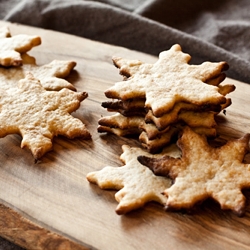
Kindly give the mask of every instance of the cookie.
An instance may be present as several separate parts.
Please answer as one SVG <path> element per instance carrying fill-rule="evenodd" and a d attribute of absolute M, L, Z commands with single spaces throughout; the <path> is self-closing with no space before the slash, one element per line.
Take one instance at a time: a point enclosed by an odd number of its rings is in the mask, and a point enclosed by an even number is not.
<path fill-rule="evenodd" d="M 119 67 L 119 72 L 124 78 L 124 80 L 126 80 L 130 77 L 137 73 L 137 72 L 142 64 L 143 66 L 143 62 L 139 60 L 130 60 L 119 57 L 113 57 L 112 59 L 114 64 L 118 69 Z M 206 83 L 214 86 L 218 86 L 219 84 L 225 80 L 226 76 L 227 75 L 223 72 L 218 72 L 220 73 L 216 74 L 212 77 L 207 79 L 206 82 Z M 228 66 L 226 64 L 224 70 L 227 70 Z M 129 71 L 128 69 L 129 67 Z"/>
<path fill-rule="evenodd" d="M 97 129 L 98 132 L 101 133 L 109 133 L 114 134 L 118 136 L 125 137 L 123 136 L 138 135 L 142 132 L 141 129 L 137 128 L 137 127 L 124 129 L 111 127 L 107 126 L 99 125 Z"/>
<path fill-rule="evenodd" d="M 107 126 L 113 128 L 127 129 L 130 128 L 138 128 L 142 127 L 145 123 L 145 121 L 143 116 L 131 116 L 127 117 L 120 114 L 120 113 L 116 113 L 114 114 L 109 116 L 105 116 L 101 118 L 98 120 L 98 124 L 102 126 Z"/>
<path fill-rule="evenodd" d="M 41 44 L 41 38 L 38 36 L 34 36 L 23 34 L 16 35 L 12 37 L 8 28 L 9 27 L 2 27 L 0 30 L 0 65 L 7 67 L 12 66 L 19 66 L 23 64 L 22 57 L 21 59 L 21 54 L 25 53 L 31 50 L 32 48 Z"/>
<path fill-rule="evenodd" d="M 121 113 L 116 113 L 116 114 L 109 116 L 102 117 L 98 122 L 99 125 L 98 130 L 100 132 L 108 132 L 108 131 L 104 131 L 103 127 L 115 128 L 115 130 L 109 130 L 109 133 L 113 131 L 117 135 L 122 133 L 116 131 L 122 130 L 131 131 L 128 133 L 124 133 L 124 135 L 131 134 L 132 131 L 139 132 L 145 131 L 147 135 L 148 139 L 152 140 L 167 132 L 170 128 L 170 126 L 165 126 L 164 129 L 159 129 L 158 124 L 146 123 L 143 116 L 131 116 L 127 117 L 120 114 Z M 187 111 L 185 112 L 181 112 L 173 123 L 169 123 L 168 125 L 178 126 L 183 123 L 190 126 L 194 128 L 200 128 L 198 127 L 206 128 L 210 129 L 216 127 L 216 123 L 214 118 L 215 114 L 211 112 L 199 112 Z M 99 128 L 102 127 L 102 129 Z M 119 130 L 116 129 L 119 128 Z"/>
<path fill-rule="evenodd" d="M 11 37 L 10 31 L 8 27 L 6 26 L 2 26 L 4 27 L 0 27 L 0 36 L 1 40 L 3 38 Z"/>
<path fill-rule="evenodd" d="M 163 148 L 169 145 L 173 142 L 174 143 L 173 139 L 175 135 L 177 135 L 179 131 L 179 129 L 175 127 L 170 127 L 170 128 L 166 133 L 162 134 L 156 138 L 152 139 L 150 139 L 145 131 L 141 132 L 139 136 L 139 140 L 143 148 L 147 149 L 147 150 L 149 153 L 156 154 L 157 152 L 161 152 Z"/>
<path fill-rule="evenodd" d="M 115 101 L 110 101 L 102 102 L 102 107 L 109 109 L 107 110 L 112 110 L 114 111 L 119 110 L 123 110 L 130 111 L 135 109 L 138 110 L 144 110 L 145 108 L 145 99 L 128 99 L 130 100 L 122 101 L 121 100 Z"/>
<path fill-rule="evenodd" d="M 147 166 L 157 175 L 168 176 L 174 180 L 174 184 L 163 192 L 167 198 L 166 208 L 178 210 L 181 209 L 189 209 L 199 202 L 201 202 L 208 198 L 212 198 L 220 204 L 221 209 L 226 209 L 232 211 L 241 216 L 244 212 L 246 197 L 242 194 L 242 189 L 250 187 L 250 164 L 243 163 L 244 158 L 249 149 L 249 141 L 250 135 L 248 134 L 239 139 L 230 140 L 223 146 L 216 148 L 210 146 L 207 141 L 206 137 L 193 132 L 189 127 L 185 127 L 182 135 L 178 141 L 178 146 L 182 152 L 182 157 L 177 159 L 167 156 L 167 155 L 157 159 L 145 156 L 139 156 L 138 159 L 141 163 Z"/>
<path fill-rule="evenodd" d="M 40 66 L 32 63 L 26 63 L 21 66 L 23 67 L 0 68 L 0 88 L 4 88 L 17 87 L 18 81 L 25 77 L 26 72 L 30 72 L 33 76 L 39 80 L 43 87 L 47 90 L 55 90 L 57 91 L 63 88 L 67 88 L 72 90 L 76 90 L 74 86 L 71 83 L 64 79 L 70 74 L 76 65 L 76 62 L 72 61 L 54 60 L 48 64 Z M 25 57 L 25 62 L 31 58 Z"/>
<path fill-rule="evenodd" d="M 115 194 L 115 198 L 119 204 L 116 209 L 117 214 L 121 215 L 144 206 L 147 202 L 154 201 L 164 205 L 166 204 L 167 200 L 166 196 L 162 195 L 162 192 L 171 185 L 170 179 L 163 177 L 155 176 L 152 171 L 138 162 L 136 158 L 140 155 L 150 156 L 150 154 L 139 148 L 122 145 L 123 153 L 120 158 L 125 165 L 120 167 L 115 167 L 107 166 L 98 171 L 91 172 L 87 174 L 87 180 L 92 183 L 97 184 L 102 189 L 111 189 L 120 190 Z M 177 148 L 173 146 L 168 149 L 168 154 L 174 156 L 178 157 L 180 153 Z"/>
<path fill-rule="evenodd" d="M 226 103 L 226 98 L 224 95 L 220 94 L 218 86 L 214 86 L 206 83 L 206 81 L 219 75 L 229 67 L 226 62 L 213 63 L 211 62 L 205 62 L 200 65 L 189 65 L 190 55 L 183 53 L 179 45 L 175 45 L 170 48 L 172 49 L 160 53 L 158 61 L 153 64 L 149 64 L 136 61 L 127 61 L 121 58 L 115 58 L 113 59 L 120 68 L 121 73 L 128 76 L 127 81 L 118 82 L 107 90 L 104 92 L 107 98 L 119 99 L 123 101 L 137 98 L 141 99 L 146 98 L 145 107 L 152 110 L 153 114 L 158 117 L 170 111 L 176 103 L 181 102 L 191 103 L 199 106 L 220 105 Z"/>
<path fill-rule="evenodd" d="M 215 127 L 216 125 L 215 118 L 215 114 L 216 113 L 207 111 L 208 112 L 190 111 L 183 111 L 179 112 L 177 111 L 179 110 L 175 109 L 173 111 L 158 118 L 154 116 L 152 112 L 150 110 L 147 114 L 145 118 L 146 122 L 153 122 L 160 131 L 163 130 L 171 125 L 174 125 L 179 122 L 183 122 L 191 127 Z"/>
<path fill-rule="evenodd" d="M 143 98 L 139 99 L 133 98 L 135 99 L 124 100 L 110 101 L 102 102 L 102 107 L 107 108 L 108 111 L 124 113 L 125 112 L 129 114 L 131 113 L 140 111 L 142 113 L 148 112 L 145 109 L 145 99 Z M 179 111 L 184 110 L 189 110 L 210 111 L 219 112 L 227 107 L 231 104 L 230 102 L 230 98 L 227 98 L 225 103 L 221 105 L 211 105 L 209 106 L 205 104 L 206 105 L 199 106 L 192 104 L 184 102 L 182 102 L 176 103 L 172 110 L 165 114 L 169 114 L 169 113 L 174 111 L 178 113 Z M 230 84 L 216 85 L 219 84 L 225 78 L 223 77 L 223 78 L 218 80 L 217 78 L 209 80 L 207 83 L 213 85 L 218 86 L 219 93 L 225 96 L 235 90 L 235 86 Z"/>
<path fill-rule="evenodd" d="M 139 137 L 139 140 L 144 148 L 146 148 L 151 154 L 156 153 L 162 151 L 163 148 L 168 145 L 172 143 L 176 142 L 176 138 L 178 134 L 182 131 L 183 127 L 183 125 L 177 124 L 174 126 L 170 126 L 170 128 L 165 132 L 152 139 L 150 138 L 146 132 L 142 132 Z M 216 137 L 217 133 L 216 128 L 196 127 L 192 129 L 197 133 L 205 136 L 210 138 L 211 139 Z"/>
<path fill-rule="evenodd" d="M 213 63 L 209 62 L 205 62 L 200 65 L 189 65 L 190 55 L 182 53 L 180 45 L 174 45 L 170 50 L 160 53 L 158 61 L 153 64 L 148 64 L 138 60 L 129 60 L 118 57 L 113 57 L 114 64 L 119 70 L 124 79 L 105 91 L 106 98 L 112 98 L 112 101 L 103 102 L 102 107 L 106 108 L 108 112 L 118 112 L 120 115 L 116 115 L 104 117 L 99 120 L 98 132 L 104 132 L 113 133 L 119 136 L 137 135 L 141 145 L 151 153 L 155 153 L 162 150 L 165 146 L 172 142 L 176 139 L 176 135 L 182 130 L 183 126 L 187 125 L 194 129 L 197 133 L 204 133 L 208 138 L 217 136 L 215 116 L 231 105 L 231 99 L 225 96 L 235 90 L 235 86 L 233 85 L 222 83 L 227 75 L 223 72 L 229 68 L 226 62 Z"/>
<path fill-rule="evenodd" d="M 0 89 L 0 104 L 1 108 L 0 117 L 0 137 L 3 137 L 9 134 L 20 134 L 22 137 L 21 148 L 26 147 L 30 149 L 33 155 L 36 160 L 40 158 L 48 151 L 52 149 L 52 140 L 54 136 L 61 135 L 71 138 L 78 137 L 89 139 L 91 136 L 85 125 L 78 119 L 69 114 L 79 109 L 80 103 L 89 95 L 85 92 L 75 92 L 65 88 L 59 91 L 46 91 L 41 85 L 39 80 L 33 77 L 31 73 L 28 73 L 24 79 L 20 80 L 17 88 Z"/>

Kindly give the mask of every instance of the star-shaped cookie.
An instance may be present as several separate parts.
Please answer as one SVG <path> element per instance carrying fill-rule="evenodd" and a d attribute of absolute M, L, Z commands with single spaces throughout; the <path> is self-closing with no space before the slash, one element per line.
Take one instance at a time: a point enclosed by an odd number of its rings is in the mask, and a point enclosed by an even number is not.
<path fill-rule="evenodd" d="M 166 204 L 167 199 L 162 193 L 165 189 L 171 185 L 170 179 L 164 177 L 156 176 L 146 167 L 140 164 L 137 160 L 137 156 L 142 155 L 153 156 L 139 148 L 122 145 L 123 153 L 120 158 L 126 165 L 119 167 L 112 167 L 108 166 L 99 171 L 88 173 L 87 178 L 89 182 L 97 184 L 100 188 L 105 189 L 113 189 L 120 190 L 115 194 L 115 198 L 119 204 L 116 209 L 116 214 L 124 214 L 141 207 L 146 203 L 151 201 L 155 201 L 161 204 Z M 168 148 L 168 154 L 175 156 L 179 155 L 179 151 L 173 146 Z"/>
<path fill-rule="evenodd" d="M 22 61 L 21 54 L 26 52 L 30 50 L 35 46 L 37 46 L 41 44 L 41 38 L 38 36 L 34 36 L 23 34 L 19 34 L 12 37 L 9 31 L 8 27 L 1 27 L 0 30 L 0 65 L 5 66 L 18 66 L 22 65 Z"/>
<path fill-rule="evenodd" d="M 79 108 L 80 104 L 88 95 L 86 92 L 75 92 L 65 88 L 59 91 L 47 91 L 43 88 L 38 79 L 34 78 L 29 72 L 25 78 L 19 81 L 18 88 L 0 89 L 0 137 L 3 137 L 9 134 L 20 134 L 22 138 L 21 148 L 26 147 L 30 149 L 33 155 L 36 160 L 40 158 L 48 151 L 52 149 L 52 140 L 54 136 L 61 135 L 71 138 L 80 136 L 87 139 L 90 138 L 90 134 L 83 123 L 69 114 L 71 113 Z"/>
<path fill-rule="evenodd" d="M 248 152 L 249 134 L 246 134 L 243 138 L 228 141 L 226 144 L 218 148 L 214 148 L 209 145 L 205 137 L 194 133 L 188 126 L 183 130 L 183 134 L 178 141 L 178 145 L 182 152 L 182 157 L 177 159 L 167 156 L 160 158 L 150 158 L 146 156 L 139 156 L 138 159 L 141 163 L 149 167 L 157 175 L 169 176 L 174 179 L 174 183 L 171 187 L 166 189 L 164 193 L 168 198 L 166 207 L 174 209 L 188 209 L 192 207 L 198 202 L 202 201 L 210 197 L 219 203 L 222 209 L 228 209 L 233 211 L 239 215 L 243 214 L 245 206 L 245 197 L 242 192 L 242 188 L 250 188 L 250 164 L 243 163 L 244 156 Z"/>
<path fill-rule="evenodd" d="M 221 94 L 218 86 L 211 85 L 206 83 L 209 79 L 213 79 L 220 75 L 222 71 L 228 68 L 227 62 L 221 62 L 215 63 L 209 62 L 205 62 L 200 65 L 189 65 L 190 55 L 183 53 L 179 45 L 174 45 L 168 51 L 164 51 L 160 53 L 158 61 L 153 64 L 144 63 L 137 60 L 128 60 L 116 57 L 113 58 L 114 64 L 119 68 L 121 74 L 127 76 L 126 81 L 118 82 L 107 90 L 105 92 L 106 97 L 111 98 L 125 100 L 140 98 L 146 98 L 145 107 L 152 110 L 153 114 L 158 117 L 168 112 L 174 107 L 175 103 L 182 102 L 191 103 L 200 106 L 217 105 L 221 105 L 226 102 L 226 97 Z"/>
<path fill-rule="evenodd" d="M 74 86 L 69 82 L 62 78 L 66 78 L 69 75 L 76 65 L 77 64 L 73 61 L 54 60 L 48 64 L 39 66 L 35 64 L 23 64 L 22 67 L 0 68 L 0 88 L 4 88 L 17 87 L 18 81 L 25 77 L 26 72 L 31 72 L 33 76 L 39 80 L 43 87 L 47 90 L 53 90 L 57 91 L 63 88 L 67 88 L 72 90 L 76 90 Z"/>

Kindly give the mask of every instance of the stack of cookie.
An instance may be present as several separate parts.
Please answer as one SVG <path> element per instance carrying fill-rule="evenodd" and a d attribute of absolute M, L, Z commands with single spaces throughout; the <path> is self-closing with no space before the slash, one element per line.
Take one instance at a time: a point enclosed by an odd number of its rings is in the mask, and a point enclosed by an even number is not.
<path fill-rule="evenodd" d="M 234 85 L 229 85 L 221 84 L 225 77 L 224 71 L 228 69 L 227 62 L 222 62 L 216 63 L 206 62 L 200 65 L 189 65 L 190 55 L 183 53 L 179 45 L 174 45 L 167 51 L 160 53 L 158 61 L 153 64 L 144 63 L 138 60 L 128 60 L 121 58 L 113 58 L 114 65 L 120 69 L 120 74 L 124 75 L 124 80 L 116 84 L 104 92 L 106 97 L 112 99 L 111 101 L 103 102 L 102 106 L 111 112 L 115 112 L 115 114 L 99 119 L 98 132 L 109 132 L 121 136 L 132 134 L 137 134 L 142 145 L 152 153 L 161 150 L 165 145 L 169 144 L 175 135 L 186 125 L 190 127 L 196 132 L 211 137 L 216 136 L 216 127 L 215 116 L 231 104 L 231 99 L 225 96 L 236 89 Z"/>

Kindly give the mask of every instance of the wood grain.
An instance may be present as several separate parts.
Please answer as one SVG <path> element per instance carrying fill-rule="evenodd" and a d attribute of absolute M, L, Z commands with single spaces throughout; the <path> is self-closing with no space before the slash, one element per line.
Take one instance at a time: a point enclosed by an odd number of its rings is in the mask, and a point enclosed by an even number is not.
<path fill-rule="evenodd" d="M 0 22 L 1 27 L 7 24 L 10 28 L 12 35 L 22 33 L 40 35 L 43 43 L 30 51 L 29 55 L 34 56 L 39 66 L 55 59 L 62 60 L 73 60 L 77 62 L 76 70 L 70 75 L 69 79 L 79 91 L 87 91 L 89 95 L 88 99 L 83 101 L 80 109 L 72 115 L 79 118 L 86 124 L 92 135 L 92 140 L 84 140 L 80 139 L 69 140 L 63 137 L 54 138 L 54 150 L 46 154 L 38 163 L 34 163 L 34 159 L 28 150 L 20 148 L 20 135 L 10 135 L 0 140 L 0 203 L 0 236 L 10 240 L 27 249 L 124 249 L 128 250 L 139 249 L 250 249 L 250 207 L 247 203 L 245 216 L 240 218 L 228 211 L 221 211 L 217 203 L 209 200 L 198 206 L 192 214 L 177 212 L 165 212 L 159 204 L 149 203 L 144 208 L 119 217 L 115 212 L 116 202 L 114 198 L 115 191 L 100 190 L 96 185 L 90 185 L 86 179 L 86 174 L 91 171 L 100 169 L 107 165 L 116 166 L 123 165 L 119 159 L 122 144 L 127 144 L 131 146 L 139 145 L 136 139 L 119 138 L 113 135 L 101 135 L 97 133 L 97 120 L 108 113 L 101 106 L 101 102 L 107 100 L 103 94 L 106 89 L 122 78 L 110 60 L 113 55 L 150 62 L 156 61 L 155 57 L 134 51 L 52 31 L 33 28 L 15 24 Z M 218 129 L 222 140 L 232 138 L 237 138 L 250 131 L 249 95 L 250 91 L 250 85 L 229 79 L 225 81 L 236 84 L 236 91 L 230 95 L 234 103 L 227 109 L 226 115 L 220 115 Z M 250 192 L 246 190 L 245 195 L 250 201 Z M 245 161 L 250 163 L 249 154 Z"/>
<path fill-rule="evenodd" d="M 13 210 L 6 206 L 0 203 L 0 211 L 1 215 L 0 226 L 0 235 L 2 235 L 7 239 L 14 241 L 14 243 L 28 249 L 43 249 L 52 250 L 59 249 L 61 250 L 68 249 L 85 250 L 90 248 L 82 246 L 81 245 L 70 240 L 65 237 L 45 229 L 39 226 Z"/>

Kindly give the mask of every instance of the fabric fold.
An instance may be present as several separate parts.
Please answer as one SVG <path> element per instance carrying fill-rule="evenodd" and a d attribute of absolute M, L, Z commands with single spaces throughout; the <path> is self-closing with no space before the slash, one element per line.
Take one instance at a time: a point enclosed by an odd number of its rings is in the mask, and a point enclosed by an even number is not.
<path fill-rule="evenodd" d="M 158 55 L 161 51 L 169 49 L 174 44 L 180 44 L 184 52 L 189 53 L 192 57 L 191 63 L 197 64 L 206 61 L 227 61 L 230 66 L 227 75 L 232 78 L 250 83 L 250 62 L 248 59 L 250 56 L 250 51 L 245 51 L 248 55 L 242 56 L 243 47 L 239 52 L 239 48 L 233 46 L 234 41 L 239 39 L 233 39 L 228 42 L 228 36 L 225 36 L 228 26 L 226 21 L 218 21 L 212 17 L 207 16 L 209 12 L 204 12 L 203 19 L 203 23 L 201 17 L 197 19 L 207 32 L 200 27 L 201 31 L 198 35 L 195 26 L 193 30 L 194 35 L 177 29 L 132 12 L 97 1 L 60 1 L 56 0 L 52 1 L 41 1 L 23 0 L 5 16 L 4 20 L 59 31 L 111 44 L 125 47 L 131 49 L 155 55 Z M 236 31 L 243 30 L 242 36 L 248 38 L 246 27 L 242 23 L 235 24 Z M 145 9 L 149 9 L 151 5 L 155 6 L 151 0 L 146 3 Z M 154 3 L 163 4 L 163 1 L 156 1 Z M 213 37 L 209 37 L 213 32 L 217 33 Z M 178 15 L 178 13 L 173 12 L 172 15 Z M 37 18 L 30 18 L 31 14 Z M 190 31 L 192 27 L 185 28 Z M 177 19 L 177 17 L 172 17 L 172 20 Z M 249 43 L 245 40 L 247 47 Z M 213 24 L 213 19 L 217 22 Z M 170 14 L 173 10 L 169 10 Z M 243 39 L 240 43 L 244 43 Z M 183 1 L 178 0 L 179 3 Z M 230 48 L 230 42 L 232 43 Z"/>

